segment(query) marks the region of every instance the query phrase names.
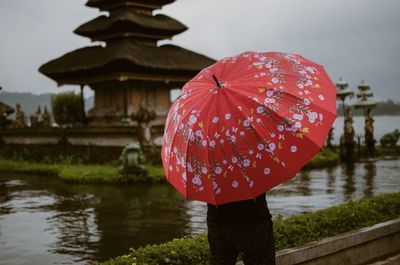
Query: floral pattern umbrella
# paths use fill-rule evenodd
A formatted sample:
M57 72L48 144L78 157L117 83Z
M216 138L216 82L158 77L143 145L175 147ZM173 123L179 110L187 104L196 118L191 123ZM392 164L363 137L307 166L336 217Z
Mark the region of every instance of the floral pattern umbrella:
M293 177L321 148L336 117L336 87L325 71L322 66L295 54L270 52L264 53L246 52L237 56L225 58L203 70L184 86L179 96L169 111L165 127L161 156L167 179L185 198L202 201L216 205L236 201L256 198L260 194Z

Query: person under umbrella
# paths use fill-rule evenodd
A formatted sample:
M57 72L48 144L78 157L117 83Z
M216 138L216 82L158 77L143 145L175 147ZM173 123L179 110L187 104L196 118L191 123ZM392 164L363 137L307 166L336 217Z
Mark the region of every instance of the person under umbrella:
M336 117L336 88L322 66L295 54L270 52L266 53L246 52L236 56L225 58L203 70L184 86L179 97L173 104L168 114L164 134L161 156L167 179L185 198L208 202L207 225L212 264L234 264L241 251L244 264L275 264L275 255L272 223L265 197L265 192L277 185L290 179L321 149Z

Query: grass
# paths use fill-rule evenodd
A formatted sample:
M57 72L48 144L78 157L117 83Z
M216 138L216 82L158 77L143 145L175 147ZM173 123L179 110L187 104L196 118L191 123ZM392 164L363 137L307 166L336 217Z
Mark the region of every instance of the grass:
M27 174L48 176L57 177L68 183L87 184L93 183L100 184L104 184L135 183L139 182L154 183L164 181L164 172L162 166L146 165L146 169L148 170L148 175L145 177L137 177L133 175L124 175L119 172L118 166L112 165L91 165L75 164L77 165L69 164L52 164L40 163L21 161L0 159L0 172L5 172Z
M393 193L349 202L344 204L317 211L289 217L285 219L280 216L274 220L274 232L277 250L300 246L310 242L345 233L400 217L400 193ZM112 259L102 264L105 265L171 265L209 265L209 251L206 233L198 236L175 239L169 242L158 245L150 245L130 250L128 254Z

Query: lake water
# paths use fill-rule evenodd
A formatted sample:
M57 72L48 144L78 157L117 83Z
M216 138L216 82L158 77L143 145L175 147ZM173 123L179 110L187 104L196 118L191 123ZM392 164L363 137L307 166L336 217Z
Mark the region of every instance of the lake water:
M0 264L14 265L25 264L89 264L127 253L130 247L136 247L148 244L164 242L186 235L195 235L206 231L206 204L198 202L189 202L182 199L178 193L167 184L155 185L110 186L102 185L68 185L51 178L1 174L0 179ZM329 207L353 199L367 197L383 193L400 191L400 160L396 159L357 164L353 166L338 166L330 169L309 171L300 173L290 181L280 185L267 193L267 198L272 215L280 214L287 216Z

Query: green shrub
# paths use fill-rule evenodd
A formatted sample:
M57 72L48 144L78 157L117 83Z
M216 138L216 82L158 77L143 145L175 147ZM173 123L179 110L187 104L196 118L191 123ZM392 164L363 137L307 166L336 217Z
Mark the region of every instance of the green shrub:
M307 170L319 168L323 168L338 165L340 162L340 158L339 154L331 149L325 149L320 152L310 161L303 167L303 170Z
M284 219L279 215L274 221L274 231L277 250L300 246L313 241L320 240L324 238L348 232L365 227L396 218L400 216L400 193L391 193L357 201L350 201L345 204L310 213L294 216ZM127 255L121 256L103 263L103 265L165 265L196 265L209 264L209 252L206 234L198 236L176 239L170 242L158 245L151 245L135 249L131 249Z
M56 122L61 125L69 124L73 125L77 123L82 123L84 118L82 108L81 101L81 97L73 92L67 92L63 93L57 94L51 97L51 103L53 115Z

